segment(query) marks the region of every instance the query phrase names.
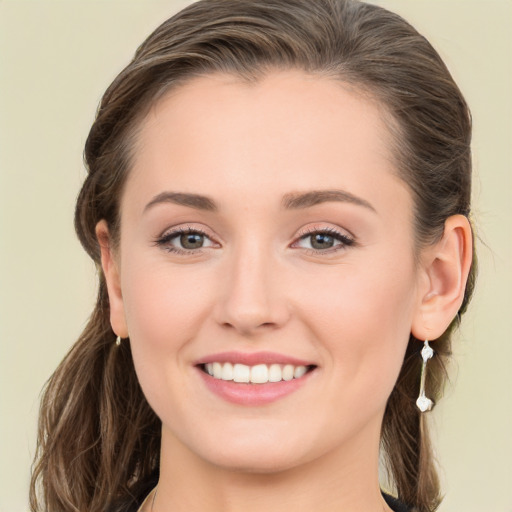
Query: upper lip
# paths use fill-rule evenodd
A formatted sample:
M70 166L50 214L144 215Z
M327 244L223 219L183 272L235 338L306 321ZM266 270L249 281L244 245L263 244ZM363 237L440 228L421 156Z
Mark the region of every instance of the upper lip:
M310 361L307 361L290 356L278 353L265 351L247 353L245 352L228 351L212 354L204 357L196 361L195 365L202 365L215 362L224 363L228 362L236 364L243 364L249 366L253 366L259 364L290 364L296 366L310 366L314 364Z

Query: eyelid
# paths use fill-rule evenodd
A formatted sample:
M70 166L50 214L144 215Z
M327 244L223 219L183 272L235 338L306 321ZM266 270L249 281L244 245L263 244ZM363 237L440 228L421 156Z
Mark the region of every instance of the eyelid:
M211 235L203 228L199 226L194 225L190 223L185 224L181 223L174 226L167 227L161 234L156 237L158 239L172 235L180 234L184 233L195 232L202 234L206 236L211 237Z
M316 233L329 233L353 240L355 243L356 239L354 234L345 228L327 223L313 223L299 229L299 233L296 238L299 238Z

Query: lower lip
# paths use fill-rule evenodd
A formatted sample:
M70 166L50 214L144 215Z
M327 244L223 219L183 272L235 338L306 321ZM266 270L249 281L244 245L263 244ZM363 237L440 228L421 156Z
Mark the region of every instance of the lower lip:
M209 390L226 401L240 405L251 406L258 406L268 404L274 402L291 394L296 391L306 383L313 371L309 371L302 377L288 381L271 382L263 384L239 383L214 378L199 368L197 369Z

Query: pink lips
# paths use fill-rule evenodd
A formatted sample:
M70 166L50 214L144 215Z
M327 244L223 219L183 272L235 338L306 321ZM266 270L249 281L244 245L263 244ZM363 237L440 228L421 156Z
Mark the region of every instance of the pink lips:
M312 374L311 370L303 376L289 381L271 382L262 384L238 383L216 379L203 371L203 364L218 362L222 363L227 362L252 366L259 364L291 364L295 366L312 366L311 362L271 352L244 353L238 352L224 352L210 355L201 359L196 362L198 373L209 390L224 400L235 404L247 406L259 406L271 403L287 396L301 388L309 379Z

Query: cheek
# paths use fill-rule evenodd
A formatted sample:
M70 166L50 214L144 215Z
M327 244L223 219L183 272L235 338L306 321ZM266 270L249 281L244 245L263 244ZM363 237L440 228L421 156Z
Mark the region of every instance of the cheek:
M303 317L308 319L309 327L314 339L322 341L318 345L329 365L346 387L351 389L356 400L362 398L362 394L373 393L380 398L389 396L399 373L409 338L413 315L415 291L414 271L411 264L398 268L383 264L381 269L370 270L370 265L362 270L349 266L340 268L336 276L322 277L317 274L314 284L319 293L311 294L311 287L304 287L299 301L303 306Z
M190 352L198 333L210 309L211 293L205 285L203 275L190 267L174 268L166 262L148 262L142 266L126 257L123 268L124 281L122 281L123 299L134 365L142 389L149 403L159 417L167 423L175 423L173 408L186 408L188 391L186 386L190 372Z
M128 330L134 349L134 358L150 358L156 360L165 355L174 355L194 337L208 312L209 296L201 273L190 268L176 268L164 263L149 263L151 271L133 264L128 261L123 274L126 279L122 282L123 298Z

